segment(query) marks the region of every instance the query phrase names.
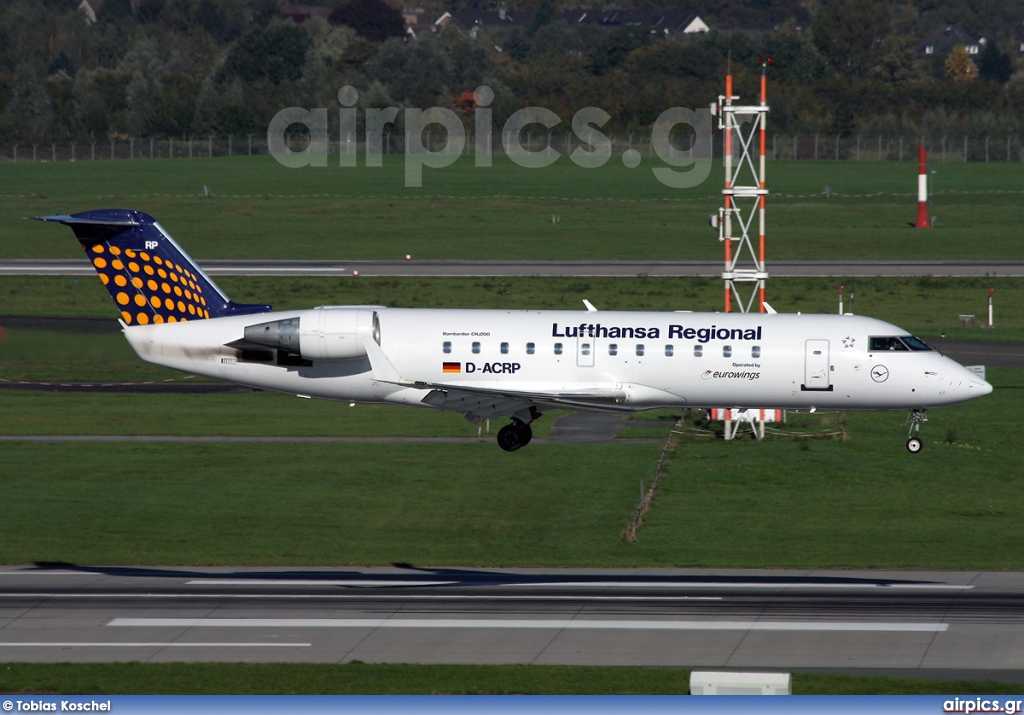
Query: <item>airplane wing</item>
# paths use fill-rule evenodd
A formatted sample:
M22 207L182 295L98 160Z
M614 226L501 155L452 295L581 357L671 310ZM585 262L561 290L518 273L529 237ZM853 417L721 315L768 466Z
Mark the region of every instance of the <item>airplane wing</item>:
M575 390L514 390L409 380L402 377L378 345L371 340L365 342L375 381L410 388L428 391L421 402L434 407L463 413L469 421L475 423L485 419L495 419L527 409L534 405L605 410L621 410L626 394L620 390L596 388L586 388Z
M429 390L421 402L435 407L464 413L468 421L477 422L483 419L495 419L537 405L553 408L564 407L615 411L624 409L622 405L626 396L621 390L596 389L537 391L503 390L460 385L434 384L416 382L405 386Z

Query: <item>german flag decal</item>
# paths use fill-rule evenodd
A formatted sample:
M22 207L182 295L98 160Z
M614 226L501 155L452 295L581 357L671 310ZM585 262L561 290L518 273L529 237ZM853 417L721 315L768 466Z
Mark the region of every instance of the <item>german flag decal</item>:
M443 362L443 373L461 373L461 362Z

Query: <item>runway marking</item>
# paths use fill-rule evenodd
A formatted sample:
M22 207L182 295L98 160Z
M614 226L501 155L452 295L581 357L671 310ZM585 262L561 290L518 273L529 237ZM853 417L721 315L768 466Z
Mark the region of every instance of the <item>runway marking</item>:
M581 581L506 583L463 581L373 581L347 580L286 580L264 579L235 580L227 579L196 579L188 581L185 585L208 586L229 586L233 585L256 586L313 586L317 585L353 587L361 586L406 587L455 585L479 587L484 586L511 588L654 588L670 589L726 588L749 589L760 588L769 589L784 588L807 589L876 589L967 590L973 589L974 585L934 584L844 583L840 584L787 582L764 583L750 582L673 582L603 581L599 582Z
M62 648L75 647L196 647L202 648L209 647L225 648L278 647L311 647L311 643L192 643L170 642L0 642L0 647L4 648L13 647L58 647Z
M932 623L791 621L651 621L647 620L481 619L274 619L248 618L115 618L107 625L117 627L172 627L183 628L208 627L323 628L417 628L484 629L488 628L519 629L594 630L640 630L681 631L704 630L744 631L873 631L896 632L943 632L949 629L946 623Z

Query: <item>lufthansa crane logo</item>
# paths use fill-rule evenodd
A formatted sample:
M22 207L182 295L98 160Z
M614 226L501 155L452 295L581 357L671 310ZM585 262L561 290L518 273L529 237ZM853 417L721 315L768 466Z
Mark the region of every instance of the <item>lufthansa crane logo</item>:
M877 383L885 382L889 376L889 371L884 365L877 365L870 370L871 378Z

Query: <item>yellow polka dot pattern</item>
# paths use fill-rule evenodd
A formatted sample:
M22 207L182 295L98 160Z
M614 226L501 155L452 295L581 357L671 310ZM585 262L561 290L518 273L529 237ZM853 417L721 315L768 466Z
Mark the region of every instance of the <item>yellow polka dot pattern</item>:
M141 325L185 322L191 319L210 318L199 277L186 267L148 252L122 248L107 244L96 244L86 249L89 258L121 310L122 318L127 325ZM150 276L160 277L160 283Z

